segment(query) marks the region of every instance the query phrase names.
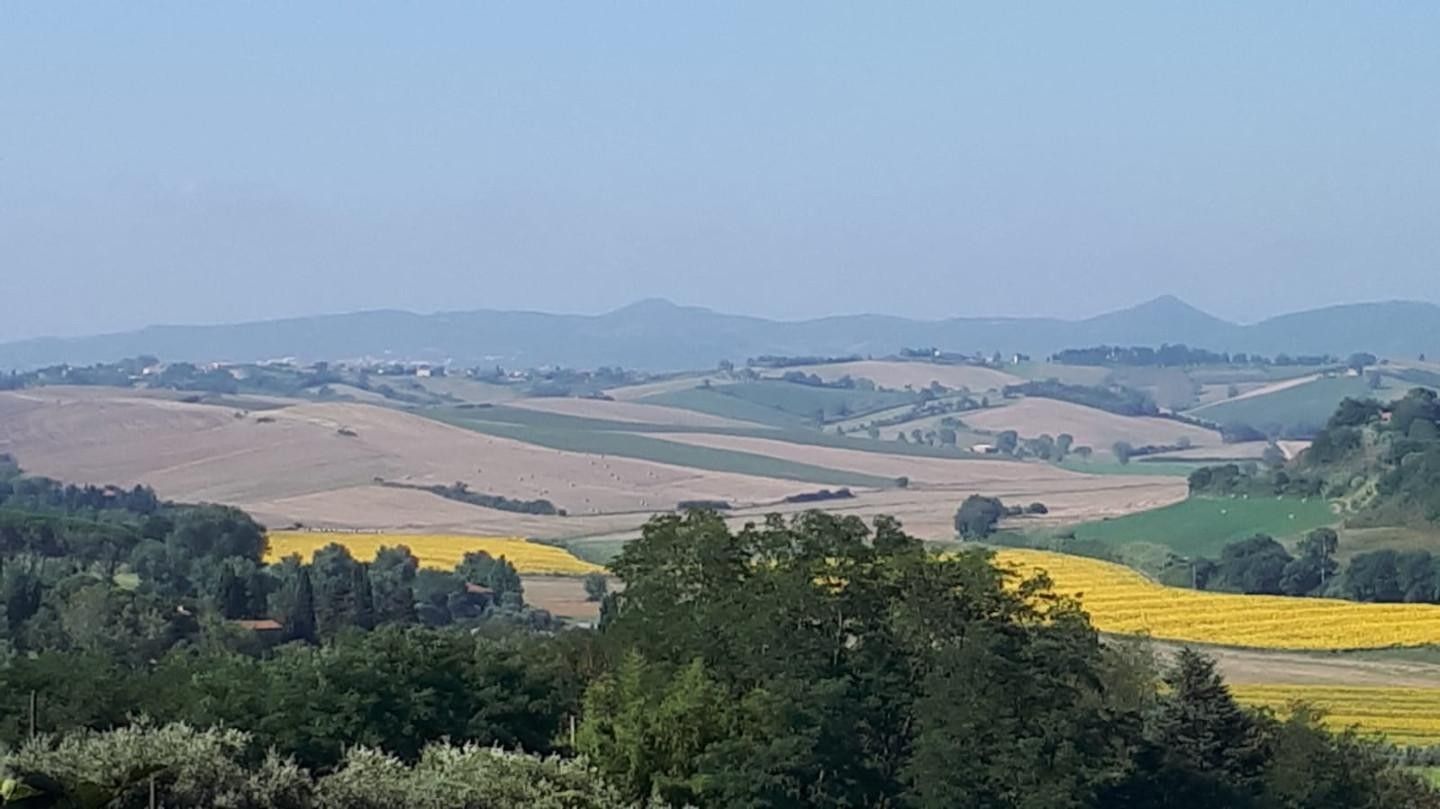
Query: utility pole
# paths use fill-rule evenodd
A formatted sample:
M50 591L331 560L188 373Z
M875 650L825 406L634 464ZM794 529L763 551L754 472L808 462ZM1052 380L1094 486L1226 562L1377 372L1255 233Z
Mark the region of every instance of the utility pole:
M38 692L32 688L29 699L29 720L28 722L29 738L34 739L37 735L37 724Z

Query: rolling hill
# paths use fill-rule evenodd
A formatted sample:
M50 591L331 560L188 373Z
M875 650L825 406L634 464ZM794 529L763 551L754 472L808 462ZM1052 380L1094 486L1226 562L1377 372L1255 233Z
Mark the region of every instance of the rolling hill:
M1127 309L1081 320L1046 318L956 318L929 322L867 313L802 321L775 321L650 300L601 315L564 315L525 311L471 311L422 314L385 310L211 326L155 326L133 332L74 338L45 338L0 344L0 368L22 369L58 363L87 364L148 353L172 361L252 361L285 356L306 360L384 357L476 364L598 366L616 364L650 370L713 367L720 359L740 360L757 355L891 355L906 347L936 347L953 351L1016 352L1040 356L1065 348L1101 344L1142 345L1181 343L1217 350L1296 354L1369 352L1396 357L1440 352L1440 306L1415 301L1355 304L1279 316L1251 325L1238 325L1214 317L1167 295Z

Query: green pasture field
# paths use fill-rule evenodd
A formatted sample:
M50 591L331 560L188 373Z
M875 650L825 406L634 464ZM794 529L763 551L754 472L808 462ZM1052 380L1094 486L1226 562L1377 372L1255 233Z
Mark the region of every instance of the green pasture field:
M1276 538L1295 537L1318 527L1337 523L1338 519L1327 500L1313 499L1236 496L1232 498L1194 497L1173 505L1109 520L1081 524L1073 529L1077 539L1097 541L1117 546L1139 543L1162 545L1183 556L1216 556L1225 545L1258 534L1266 534Z

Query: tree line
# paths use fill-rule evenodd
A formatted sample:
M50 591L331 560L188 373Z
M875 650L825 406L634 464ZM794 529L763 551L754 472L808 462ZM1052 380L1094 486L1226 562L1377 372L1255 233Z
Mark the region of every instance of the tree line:
M1218 558L1172 559L1161 571L1160 578L1165 584L1236 593L1338 598L1361 602L1394 603L1440 603L1440 557L1424 549L1382 549L1356 554L1343 566L1335 557L1341 540L1334 528L1323 527L1311 531L1299 541L1293 554L1274 538L1261 534L1224 546Z
M1121 386L1092 386L1067 384L1054 380L1043 380L1005 386L1002 391L1005 397L1024 396L1055 399L1127 416L1154 416L1160 413L1159 409L1148 395L1141 391Z
M1339 365L1342 360L1332 355L1298 355L1280 354L1270 357L1255 353L1237 352L1219 352L1189 347L1183 344L1161 344L1158 348L1146 346L1112 346L1106 345L1062 350L1050 356L1049 360L1057 364L1091 366L1178 367L1211 366L1301 366L1314 367ZM1356 353L1355 357L1369 357L1368 365L1373 365L1376 361L1373 355Z

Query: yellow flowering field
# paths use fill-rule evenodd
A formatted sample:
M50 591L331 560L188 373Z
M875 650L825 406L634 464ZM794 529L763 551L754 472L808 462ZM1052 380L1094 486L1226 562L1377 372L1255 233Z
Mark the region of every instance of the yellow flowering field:
M427 567L449 570L455 568L466 552L483 551L495 557L503 556L522 574L582 575L587 573L602 571L601 567L580 559L562 548L531 542L519 537L488 537L457 535L384 533L351 533L296 531L273 531L268 534L269 540L266 561L273 563L288 555L297 554L308 560L314 552L332 543L344 545L357 559L372 560L381 547L405 545Z
M1368 604L1329 599L1213 593L1163 586L1124 566L1093 559L1034 550L1004 549L997 552L997 561L1024 574L1046 570L1059 594L1077 596L1099 630L1119 634L1148 634L1157 639L1260 648L1331 650L1440 644L1440 605L1416 604Z
M1304 701L1322 710L1324 724L1336 730L1354 726L1364 733L1379 733L1395 744L1421 746L1440 744L1440 688L1413 688L1366 686L1347 687L1304 685L1248 685L1231 687L1232 693L1240 703L1256 707L1268 707L1283 715L1291 701Z

